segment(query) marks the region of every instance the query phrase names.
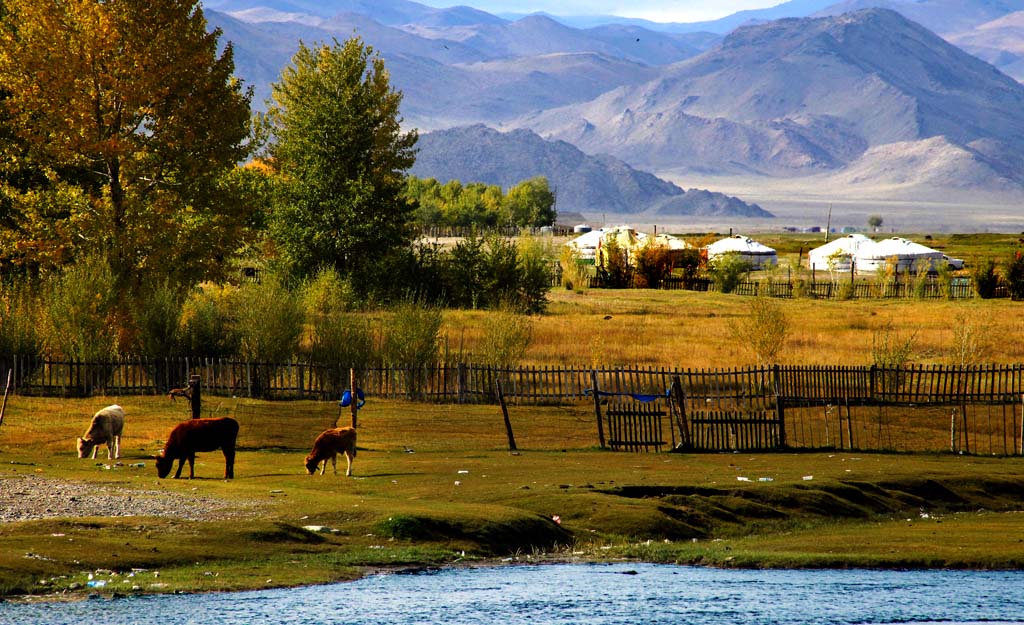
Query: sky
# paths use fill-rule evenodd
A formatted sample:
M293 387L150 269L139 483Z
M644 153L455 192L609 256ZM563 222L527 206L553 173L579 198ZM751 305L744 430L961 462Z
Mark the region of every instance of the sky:
M556 15L611 15L638 18L659 22L691 22L717 19L741 10L764 8L779 4L785 0L418 0L423 4L436 7L445 7L463 4L491 13L529 13L541 11Z

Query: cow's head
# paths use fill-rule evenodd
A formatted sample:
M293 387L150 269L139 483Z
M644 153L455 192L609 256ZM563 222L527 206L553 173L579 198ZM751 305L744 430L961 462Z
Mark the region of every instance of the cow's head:
M173 465L173 459L166 457L165 453L162 451L155 456L155 462L159 479L160 478L164 478L168 476Z
M315 459L315 455L311 454L305 458L304 465L308 474L313 475L316 471L319 465L319 461Z
M79 437L77 440L77 449L79 458L85 458L90 455L96 445L94 441L89 441Z

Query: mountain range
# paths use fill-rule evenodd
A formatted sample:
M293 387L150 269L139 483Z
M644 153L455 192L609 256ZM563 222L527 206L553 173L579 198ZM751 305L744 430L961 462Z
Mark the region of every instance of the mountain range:
M571 19L548 15L496 16L465 6L437 9L406 0L211 0L205 3L207 19L234 45L237 74L256 89L255 107L262 108L274 81L301 41L317 43L359 35L384 57L395 87L402 90L404 125L421 129L420 158L432 171L470 182L475 171L469 159L458 157L468 135L507 152L504 167L512 171L541 151L567 159L549 170L556 188L603 187L597 173L584 184L568 179L573 163L583 163L564 143L597 160L688 182L741 176L764 180L827 181L844 189L881 189L896 198L941 197L947 189L973 193L1024 195L1024 88L1014 77L1024 72L1024 0L797 0L700 24L658 24L599 16ZM590 200L610 206L630 194L606 191ZM460 134L453 129L482 124L506 132L486 134L478 127ZM659 200L643 201L643 211L659 211ZM603 172L604 180L626 180ZM719 210L713 202L698 210ZM537 140L552 144L540 151Z
M758 206L724 194L695 189L686 191L671 183L631 167L618 159L607 155L589 156L567 142L546 140L529 130L520 129L502 133L481 124L433 132L421 136L418 146L420 152L410 174L445 181L454 179L478 181L507 188L523 180L544 175L551 183L557 199L556 205L559 212L593 213L595 207L610 213L625 215L666 216L717 216L730 215L769 218L773 215Z

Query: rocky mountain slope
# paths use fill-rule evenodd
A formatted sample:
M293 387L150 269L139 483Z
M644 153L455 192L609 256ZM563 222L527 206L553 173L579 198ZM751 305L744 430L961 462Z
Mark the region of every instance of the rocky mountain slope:
M987 167L1000 182L1024 184L1024 171L1017 166L1024 151L1024 86L893 11L873 9L835 17L782 20L738 29L726 37L719 48L666 69L654 80L635 88L619 88L586 103L543 112L515 121L545 136L568 141L588 152L608 152L634 165L655 171L667 169L790 176L837 170L870 155L870 148L942 137ZM989 180L973 180L964 184L987 184ZM912 169L916 164L908 159L902 166Z
M566 142L547 141L527 129L502 133L481 125L437 131L420 136L418 160L410 172L414 175L446 182L452 179L483 182L507 188L526 179L541 175L546 176L556 194L558 211L563 212L635 214L689 216L738 215L754 217L772 217L767 211L731 196L695 189L686 191L653 175L635 170L619 160L608 156L589 156Z

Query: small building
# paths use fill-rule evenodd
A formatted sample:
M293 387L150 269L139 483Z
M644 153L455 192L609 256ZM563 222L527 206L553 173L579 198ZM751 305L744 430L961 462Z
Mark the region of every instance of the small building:
M768 266L777 265L777 254L776 250L741 234L738 234L709 244L706 249L708 262L712 261L717 257L729 253L736 253L754 269L760 269Z
M898 273L913 273L923 266L931 270L936 263L946 262L943 258L943 254L939 251L900 237L894 237L867 244L862 244L858 249L854 259L857 272L873 272L885 267L891 262Z
M850 272L856 252L862 245L873 243L871 239L862 234L849 234L849 235L835 239L808 252L808 267L814 270L823 270L843 272Z

